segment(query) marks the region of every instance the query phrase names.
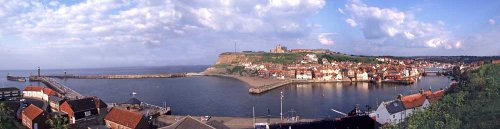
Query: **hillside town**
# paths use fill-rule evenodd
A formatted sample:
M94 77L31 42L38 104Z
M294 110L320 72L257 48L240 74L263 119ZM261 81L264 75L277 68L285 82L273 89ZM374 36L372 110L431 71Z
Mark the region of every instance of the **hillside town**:
M285 58L292 55L300 55L290 63L253 61L252 60L240 61L234 61L217 62L221 64L229 65L227 74L234 74L244 76L273 79L290 80L306 80L320 82L346 81L349 82L359 81L372 82L386 82L413 83L418 76L426 74L425 68L443 68L443 71L430 71L439 74L447 74L446 72L452 70L456 65L456 68L463 69L471 66L461 63L443 63L431 61L410 59L399 59L388 57L367 57L348 55L342 54L325 49L288 49L280 44L268 52L270 53L245 51L241 53L225 53L231 55L243 54L247 55L260 54L272 54L273 58ZM359 61L356 59L372 60L374 61Z

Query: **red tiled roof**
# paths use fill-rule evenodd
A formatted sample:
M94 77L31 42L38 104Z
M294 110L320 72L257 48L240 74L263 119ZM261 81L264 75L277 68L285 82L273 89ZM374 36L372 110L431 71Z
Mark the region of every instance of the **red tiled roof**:
M25 91L37 91L45 93L43 94L52 95L56 95L56 92L49 88L44 87L40 86L26 86L24 90Z
M429 95L433 94L432 91L428 90L429 91L425 91L423 94L426 96L430 96Z
M56 92L49 88L44 88L43 91L44 94L51 95L56 95Z
M24 90L25 91L42 91L44 87L38 86L26 86Z
M105 116L105 120L111 121L118 124L132 128L136 128L136 127L140 122L143 117L143 115L139 113L127 111L127 110L116 108L112 108L109 113Z
M426 98L425 94L422 94L418 93L416 94L415 94L404 96L401 98L401 100L403 103L404 107L408 109L418 107L422 105L423 105L424 102Z
M36 118L38 116L43 112L43 110L39 108L32 104L31 104L23 110L22 113L23 114L28 117L28 118L32 120Z
M428 96L428 99L430 103L434 103L438 101L440 99L441 99L445 92L443 91L445 90L441 90L437 91Z

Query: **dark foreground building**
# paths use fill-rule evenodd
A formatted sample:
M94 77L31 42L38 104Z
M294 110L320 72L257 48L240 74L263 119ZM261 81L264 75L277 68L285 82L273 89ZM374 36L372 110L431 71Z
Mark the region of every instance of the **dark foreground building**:
M291 125L291 129L372 129L379 128L381 125L367 115L363 115L365 116L355 116L345 117L339 120L324 120L312 122L307 122L291 124L282 124L270 125L270 129L289 129Z

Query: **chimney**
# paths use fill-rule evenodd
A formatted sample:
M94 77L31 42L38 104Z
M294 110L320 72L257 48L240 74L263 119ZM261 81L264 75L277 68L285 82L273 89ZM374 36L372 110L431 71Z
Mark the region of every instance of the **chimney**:
M422 94L424 93L424 90L422 89L420 89L419 93Z
M404 95L400 94L397 96L397 99L401 100L403 96Z

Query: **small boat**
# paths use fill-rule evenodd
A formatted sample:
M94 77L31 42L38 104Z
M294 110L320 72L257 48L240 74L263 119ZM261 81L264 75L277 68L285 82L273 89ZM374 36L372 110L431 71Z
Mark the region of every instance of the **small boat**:
M18 81L21 82L26 82L26 79L24 78L19 78Z

